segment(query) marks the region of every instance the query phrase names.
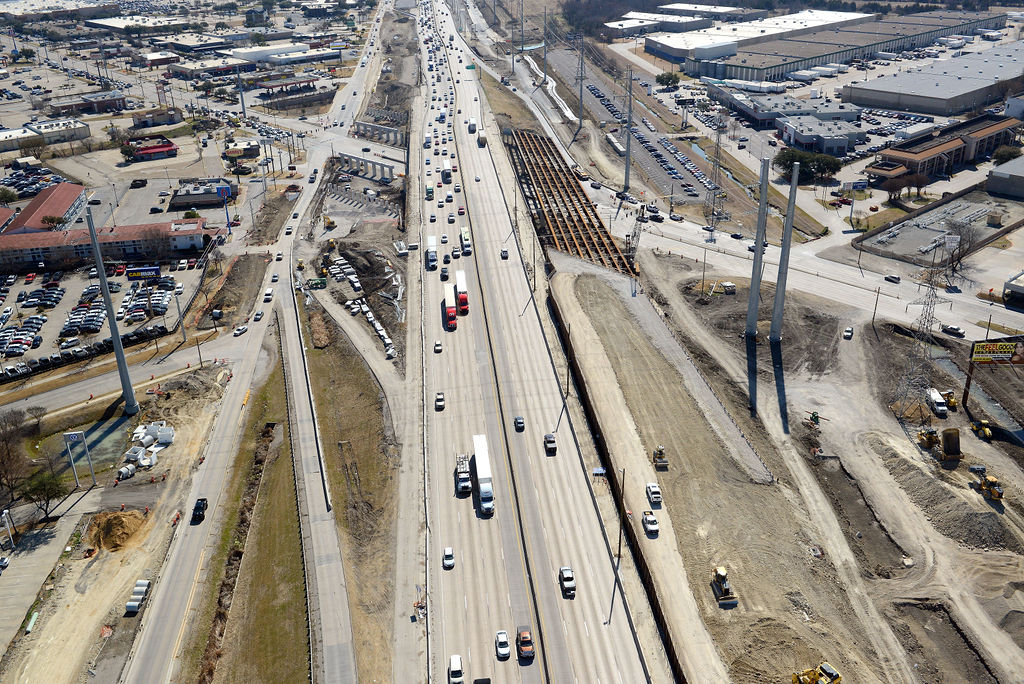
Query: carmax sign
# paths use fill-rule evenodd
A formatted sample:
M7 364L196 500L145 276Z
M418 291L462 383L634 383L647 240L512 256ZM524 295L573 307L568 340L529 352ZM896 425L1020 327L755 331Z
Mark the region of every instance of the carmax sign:
M126 276L129 281L144 280L155 278L160 276L160 266L143 266L141 267L134 267L126 269Z

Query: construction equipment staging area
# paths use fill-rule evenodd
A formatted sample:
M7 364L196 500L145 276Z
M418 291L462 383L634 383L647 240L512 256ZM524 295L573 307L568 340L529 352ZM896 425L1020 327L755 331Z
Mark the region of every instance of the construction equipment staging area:
M615 240L598 215L593 205L562 156L548 137L528 131L516 129L504 140L511 152L512 162L535 226L541 238L548 237L556 249L622 273L631 275L633 271Z

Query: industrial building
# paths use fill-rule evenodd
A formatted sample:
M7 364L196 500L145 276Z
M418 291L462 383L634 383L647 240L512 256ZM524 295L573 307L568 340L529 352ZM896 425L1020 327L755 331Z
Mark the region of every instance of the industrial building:
M770 11L761 9L752 9L730 6L721 6L687 3L675 3L657 7L660 13L690 16L701 16L720 21L749 21L763 18L769 16Z
M773 81L786 80L789 74L832 63L847 63L854 59L873 59L880 53L898 53L931 45L946 36L975 34L979 30L1004 28L1007 14L999 12L967 12L942 10L822 28L800 34L774 35L765 40L729 46L723 43L692 46L689 51L676 49L663 51L659 56L681 63L685 60L684 71L693 76L739 79L751 81Z
M1024 200L1024 157L1019 157L994 168L989 172L986 188L989 193L1009 197L1020 200Z
M892 146L879 153L879 160L865 167L864 172L872 179L881 180L919 173L931 176L947 176L959 167L990 155L996 148L1013 141L1021 125L1021 119L992 114L986 114L966 121L957 122Z
M689 59L708 60L735 54L739 48L779 38L797 36L818 31L824 28L835 28L870 21L874 15L850 12L838 12L818 10L805 10L800 12L748 21L722 24L714 27L683 33L670 33L648 36L645 40L645 51L656 56L673 62L682 63Z
M809 116L822 121L841 121L852 122L859 119L861 108L855 105L834 101L798 99L786 94L752 94L713 83L707 83L707 97L723 104L731 110L738 112L756 128L766 128L775 127L779 118Z
M854 145L865 142L866 133L861 129L846 121L838 120L826 121L810 115L799 115L779 118L775 123L781 132L781 139L790 146L835 156L844 156Z
M1001 100L1006 92L1005 83L1024 76L1024 40L1002 46L997 46L985 51L937 61L925 66L913 66L902 72L843 87L842 100L865 106L948 116L979 109L992 102Z
M622 20L606 23L607 34L614 38L622 38L643 33L650 33L658 31L679 32L692 31L713 26L712 19L705 17L695 17L667 14L658 14L639 12L629 12L623 16Z

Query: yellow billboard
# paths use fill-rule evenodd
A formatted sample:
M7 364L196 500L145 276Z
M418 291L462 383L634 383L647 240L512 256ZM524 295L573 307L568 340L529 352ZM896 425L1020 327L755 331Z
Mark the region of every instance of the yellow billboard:
M1024 366L1024 336L974 342L972 346L971 361L977 364L1003 364Z

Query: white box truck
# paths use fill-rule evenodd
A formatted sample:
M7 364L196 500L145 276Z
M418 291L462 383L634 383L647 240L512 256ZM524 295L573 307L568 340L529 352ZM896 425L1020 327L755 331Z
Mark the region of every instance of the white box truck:
M494 511L494 500L493 483L489 459L486 435L474 435L473 439L475 468L479 501L479 510L482 515L491 516Z

